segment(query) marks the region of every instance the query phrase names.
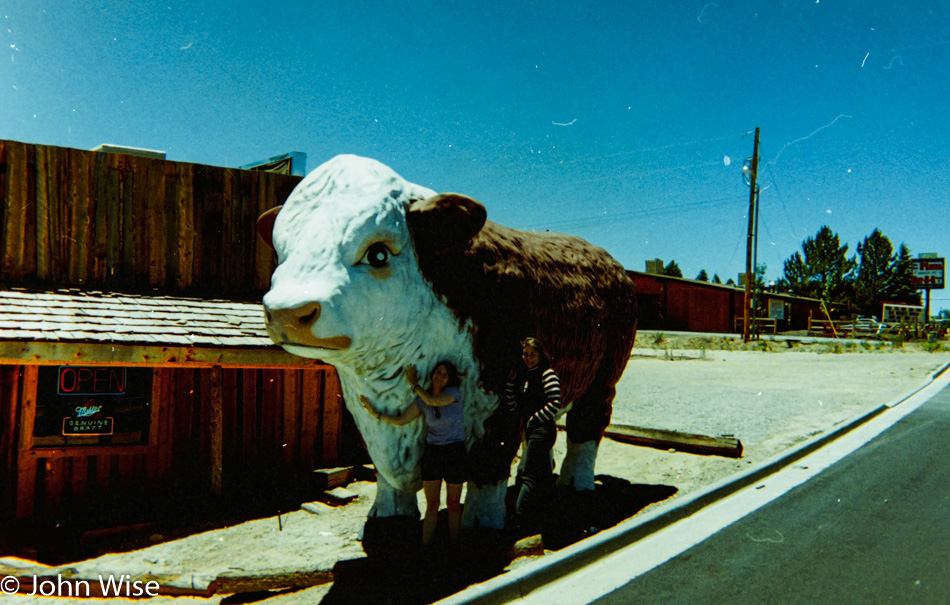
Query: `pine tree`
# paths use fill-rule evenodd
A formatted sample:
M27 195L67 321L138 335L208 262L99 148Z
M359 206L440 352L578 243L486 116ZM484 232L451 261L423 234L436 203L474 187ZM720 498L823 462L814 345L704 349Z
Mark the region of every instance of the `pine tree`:
M854 304L863 314L878 315L881 309L881 302L903 302L913 304L920 304L920 296L912 283L911 258L909 250L903 243L895 254L890 240L876 228L870 236L866 237L857 247L859 263L854 284Z
M838 235L832 232L829 227L823 226L813 238L809 237L803 243L803 254L797 252L785 261L782 288L797 295L817 298L828 301L840 301L849 297L852 277L856 264L855 260L847 257L848 244L841 245Z
M683 277L682 271L678 265L675 260L671 260L669 264L664 267L664 275L675 277Z
M695 279L698 281L708 282L709 278L707 273L704 269L699 272L699 273Z

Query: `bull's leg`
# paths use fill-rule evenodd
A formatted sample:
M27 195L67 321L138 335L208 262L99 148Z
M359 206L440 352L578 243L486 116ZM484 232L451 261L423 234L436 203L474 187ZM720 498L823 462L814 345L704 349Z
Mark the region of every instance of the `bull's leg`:
M569 487L579 491L591 491L595 489L594 478L594 469L600 441L589 441L578 443L574 443L568 440L568 446L557 482L558 487Z
M383 517L402 516L419 518L419 511L417 497L415 492L407 492L398 490L388 483L382 475L378 473L376 496L368 517Z
M503 529L506 512L505 499L508 481L504 479L477 487L474 482L468 482L462 519L462 527L467 528L480 527L484 528Z
M612 382L607 386L595 378L594 384L573 405L567 416L567 449L557 483L558 487L568 487L580 491L595 490L594 477L594 469L600 441L604 430L609 423L615 390Z

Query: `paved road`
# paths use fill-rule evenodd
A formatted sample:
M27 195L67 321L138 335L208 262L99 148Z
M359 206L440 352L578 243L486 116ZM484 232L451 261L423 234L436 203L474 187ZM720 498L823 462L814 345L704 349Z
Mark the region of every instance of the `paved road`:
M950 603L950 387L945 388L911 414L839 462L775 500L658 567L594 602L605 605L660 603L770 603Z

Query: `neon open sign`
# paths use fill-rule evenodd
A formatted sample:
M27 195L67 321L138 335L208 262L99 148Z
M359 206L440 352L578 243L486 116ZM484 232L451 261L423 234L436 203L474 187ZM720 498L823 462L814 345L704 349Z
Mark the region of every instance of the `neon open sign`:
M126 368L105 367L63 366L58 369L57 394L62 395L124 395L126 391Z

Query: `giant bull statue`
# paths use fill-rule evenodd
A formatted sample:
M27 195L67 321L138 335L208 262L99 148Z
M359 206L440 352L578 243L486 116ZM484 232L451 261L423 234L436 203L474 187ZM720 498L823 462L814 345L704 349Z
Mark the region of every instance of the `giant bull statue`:
M505 416L498 407L508 369L520 361L520 338L533 335L543 342L561 379L562 401L571 408L567 415L568 450L560 469L559 483L580 490L594 490L594 464L600 439L610 419L615 388L632 350L636 331L636 305L633 286L623 267L602 250L579 238L555 233L519 231L487 221L483 205L463 195L436 192L408 182L379 161L343 154L315 169L296 187L285 204L262 215L257 223L260 236L276 250L278 260L264 304L268 331L273 341L295 355L323 360L337 369L346 401L378 472L378 490L370 516L419 515L415 493L421 486L419 463L425 440L421 421L398 427L378 421L358 403L363 394L383 413L399 414L414 398L402 374L406 364L415 364L424 376L443 358L454 362L462 373L466 445L484 460L473 459L477 481L469 482L463 524L502 528L508 475L517 446L517 419Z

